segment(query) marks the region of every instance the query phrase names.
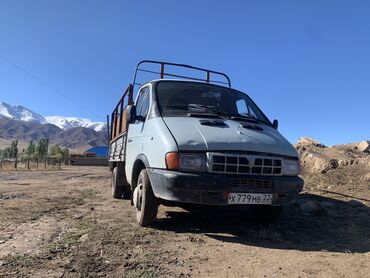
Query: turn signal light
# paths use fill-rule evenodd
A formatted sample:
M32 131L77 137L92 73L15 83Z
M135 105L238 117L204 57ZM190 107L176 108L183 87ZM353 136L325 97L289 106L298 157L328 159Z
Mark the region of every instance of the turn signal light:
M170 152L166 154L166 163L167 169L172 170L178 170L179 168L179 156L177 152Z

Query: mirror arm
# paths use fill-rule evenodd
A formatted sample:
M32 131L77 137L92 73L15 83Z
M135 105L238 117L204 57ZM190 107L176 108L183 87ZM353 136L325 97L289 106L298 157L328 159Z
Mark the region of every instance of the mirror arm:
M275 119L272 124L273 128L277 130L278 128L278 121L279 120Z
M141 121L139 122L144 122L145 121L145 117L141 116L134 115L134 120Z

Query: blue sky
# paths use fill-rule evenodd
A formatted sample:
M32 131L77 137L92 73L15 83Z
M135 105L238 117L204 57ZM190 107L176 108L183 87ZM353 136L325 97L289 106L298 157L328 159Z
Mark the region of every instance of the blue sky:
M228 73L235 88L248 93L271 119L279 118L281 132L293 143L301 136L309 136L328 144L342 143L370 139L370 1L313 0L301 1L173 1L47 0L0 0L0 100L12 104L20 104L44 115L79 116L104 121L132 77L135 64L142 59L157 59L201 66Z

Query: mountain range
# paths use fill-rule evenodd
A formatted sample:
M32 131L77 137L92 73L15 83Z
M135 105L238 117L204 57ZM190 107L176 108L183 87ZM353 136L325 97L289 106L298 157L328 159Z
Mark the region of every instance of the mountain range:
M77 117L51 116L43 116L35 112L30 109L20 105L11 105L4 102L0 102L0 115L1 115L14 120L19 120L29 122L35 122L41 124L52 124L57 126L62 129L67 129L76 127L80 127L91 128L98 132L101 131L106 131L106 123L102 122L94 122L89 119Z
M11 105L0 101L0 138L7 140L12 140L17 139L21 141L37 140L44 138L48 139L51 144L58 144L64 147L81 150L100 145L107 145L107 125L102 122L94 122L88 119L76 117L52 116L43 116L21 105Z

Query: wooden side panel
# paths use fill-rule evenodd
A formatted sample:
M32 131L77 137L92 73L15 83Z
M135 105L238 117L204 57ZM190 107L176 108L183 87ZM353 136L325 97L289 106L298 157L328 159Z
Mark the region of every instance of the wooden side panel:
M115 122L115 137L117 137L119 135L120 131L120 121L121 115L117 115L117 118Z
M122 113L121 117L122 115L122 125L121 132L126 132L127 127L126 126L126 109L127 108L123 109Z
M126 123L126 109L123 109L122 115L118 115L113 124L112 131L112 140L116 139L119 135L125 132L126 132L127 128ZM122 117L122 122L121 120Z
M114 139L116 135L115 136L116 132L115 123L114 114L112 116L113 120L112 118L111 129L111 140L112 140Z

